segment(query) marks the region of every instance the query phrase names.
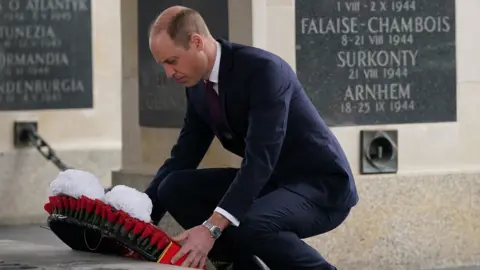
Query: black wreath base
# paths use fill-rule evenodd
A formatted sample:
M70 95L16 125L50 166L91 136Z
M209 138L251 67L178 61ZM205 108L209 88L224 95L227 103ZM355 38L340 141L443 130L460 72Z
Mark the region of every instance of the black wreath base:
M135 242L129 240L128 237L121 237L99 227L67 216L53 214L48 217L47 222L48 225L52 231L59 239L73 250L96 253L107 255L112 255L125 256L132 251L136 252L141 255L141 259L149 261L157 261L158 258L139 248Z

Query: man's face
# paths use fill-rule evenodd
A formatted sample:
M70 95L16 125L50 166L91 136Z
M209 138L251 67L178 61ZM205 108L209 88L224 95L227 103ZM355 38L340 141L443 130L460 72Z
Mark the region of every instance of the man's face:
M153 57L157 62L162 64L166 73L167 77L172 78L177 82L182 84L188 87L193 86L199 82L206 72L206 57L203 48L203 42L202 37L195 35L191 37L189 49L183 47L175 44L165 31L151 38L150 41L150 47Z

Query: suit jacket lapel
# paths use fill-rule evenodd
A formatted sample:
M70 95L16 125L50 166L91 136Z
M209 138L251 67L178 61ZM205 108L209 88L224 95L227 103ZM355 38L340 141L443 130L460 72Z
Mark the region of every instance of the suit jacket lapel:
M231 44L227 41L223 39L216 40L221 44L222 52L220 61L219 76L219 84L218 82L220 104L223 114L225 118L225 124L227 129L231 134L231 130L226 112L226 96L228 95L228 91L230 87L230 72L232 67L233 61L233 50Z

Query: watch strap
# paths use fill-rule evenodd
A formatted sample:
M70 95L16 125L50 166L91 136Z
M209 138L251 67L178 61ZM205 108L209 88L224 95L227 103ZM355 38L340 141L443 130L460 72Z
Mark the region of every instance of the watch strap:
M217 239L219 238L222 232L222 230L218 227L214 225L210 222L207 220L205 221L204 221L202 225L209 229L210 233L212 237L212 238Z

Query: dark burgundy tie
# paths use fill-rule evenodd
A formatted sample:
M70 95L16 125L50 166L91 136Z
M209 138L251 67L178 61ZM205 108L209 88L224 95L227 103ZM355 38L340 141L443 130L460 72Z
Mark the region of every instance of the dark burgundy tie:
M215 126L219 126L221 124L222 120L222 111L221 109L219 96L213 87L214 83L210 81L206 81L205 84L206 94L208 106L210 110L210 114L212 118L212 120Z

